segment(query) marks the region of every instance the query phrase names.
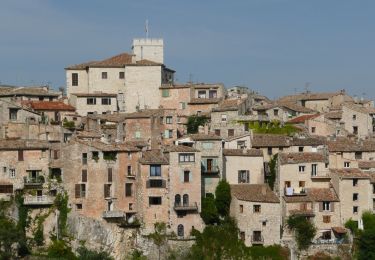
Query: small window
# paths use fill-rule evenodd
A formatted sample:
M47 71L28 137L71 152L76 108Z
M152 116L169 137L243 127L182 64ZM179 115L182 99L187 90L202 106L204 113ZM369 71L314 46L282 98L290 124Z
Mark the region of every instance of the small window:
M149 197L149 204L150 206L155 205L161 205L162 203L162 198L160 197Z
M159 179L150 179L152 180L148 180L148 185L146 185L150 188L163 188L164 184L163 186L163 180Z
M185 183L190 182L190 171L184 171L184 181Z
M82 210L82 208L83 208L81 203L77 204L76 205L76 210Z
M166 119L166 124L172 124L173 120L173 117L171 116L167 116Z
M9 120L13 121L17 120L17 115L18 109L13 108L9 108Z
M96 105L96 98L87 98L87 105Z
M331 221L331 216L323 216L323 223L330 223Z
M82 164L85 165L87 164L87 153L82 153Z
M250 175L248 170L239 170L238 173L238 181L239 185L241 183L250 183Z
M316 127L311 127L311 133L316 133Z
M228 129L228 137L233 137L234 135L234 129Z
M9 175L11 179L12 177L12 179L16 177L16 170L14 169L9 169Z
M181 223L179 226L178 224L177 231L177 235L180 237L184 237L184 227Z
M350 162L344 162L344 168L349 168L350 166Z
M267 150L268 155L272 155L272 147L268 147Z
M299 187L303 187L301 188L305 187L305 181L299 181Z
M180 102L180 109L186 109L186 102Z
M358 128L359 127L355 126L353 128L353 134L357 135L358 133Z
M111 98L102 98L101 100L101 104L104 105L111 105Z
M195 154L191 153L188 154L182 153L180 154L179 155L179 162L195 162Z
M132 191L133 187L133 184L131 183L126 183L125 186L125 196L127 197L131 197L133 193Z
M223 122L227 122L227 115L226 114L222 114L221 117L221 121Z
M267 225L267 221L262 221L262 226L266 226Z
M358 206L354 206L353 209L353 214L358 214L359 207Z
M356 113L355 115L354 113L352 117L352 118L354 122L357 118Z
M78 86L78 73L72 73L72 86Z
M242 213L243 213L243 205L239 205L239 212Z
M241 241L245 241L246 236L245 233L246 232L241 231L240 234L240 239Z
M323 211L330 211L330 205L331 207L330 203L331 202L323 202Z
M113 180L112 168L108 168L107 171L108 182L112 182Z
M358 193L353 193L353 201L358 201Z
M135 138L137 139L141 138L141 132L139 131L135 131Z
M260 213L261 211L261 205L253 205L253 212L256 213Z
M125 72L119 72L119 79L124 79L125 77Z
M108 77L108 76L107 72L102 72L101 76L102 74L102 79L107 79Z
M24 151L22 150L18 150L18 161L24 161Z
M6 173L7 171L7 167L3 167L3 173Z
M217 98L217 91L215 90L209 90L209 98Z
M198 91L198 98L206 98L206 91L205 90L202 90Z
M300 173L304 173L305 171L305 166L304 165L300 165L299 167L299 171Z
M362 158L362 152L355 152L355 159L357 160L361 160Z
M132 167L133 166L129 165L127 167L127 175L130 176L132 175Z
M150 165L150 176L153 177L157 176L161 176L161 165Z
M274 112L274 116L278 116L279 112L279 110L278 109L274 109L273 112Z
M244 141L237 141L237 149L245 149L246 147L246 142Z
M170 95L169 89L163 89L162 92L162 97L169 97Z
M353 187L356 186L358 186L358 179L353 179Z
M93 151L92 154L92 159L96 161L99 160L99 152L97 151Z
M299 152L303 152L304 151L304 147L302 146L301 146L297 149L299 149Z
M215 129L215 134L216 136L220 136L221 134L220 129Z
M82 169L82 174L81 172L82 177L81 175L81 181L83 182L87 182L87 170L86 169Z

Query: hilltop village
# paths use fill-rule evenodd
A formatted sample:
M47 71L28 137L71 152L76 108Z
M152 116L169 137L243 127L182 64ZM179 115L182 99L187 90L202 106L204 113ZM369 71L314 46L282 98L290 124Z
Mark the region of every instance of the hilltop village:
M340 245L350 244L352 240L351 232L345 225L349 220L360 227L363 213L375 210L375 110L373 101L349 96L343 89L328 93L306 91L272 100L244 86L226 87L219 83L176 83L174 77L175 71L164 64L164 44L162 39L133 39L132 53L124 53L105 59L66 66L66 91L57 91L48 86L0 86L0 200L18 202L7 213L16 221L20 220L20 212L25 212L29 223L25 227L26 237L35 239L37 232L42 242L36 246L48 245L52 241L51 234L62 236L67 232L73 237L72 247L77 249L79 241L84 241L88 247L106 250L116 259L121 259L134 250L140 250L152 260L157 248L146 236L155 233L155 224L165 223L165 232L174 235L168 243L177 248L191 246L194 242L194 230L202 232L207 224L202 217L205 198L214 199L217 186L224 181L229 184L231 197L229 215L236 220L239 238L247 247L278 245L289 248L295 248L295 234L288 228L287 221L291 216L303 216L317 228L309 250L335 252Z

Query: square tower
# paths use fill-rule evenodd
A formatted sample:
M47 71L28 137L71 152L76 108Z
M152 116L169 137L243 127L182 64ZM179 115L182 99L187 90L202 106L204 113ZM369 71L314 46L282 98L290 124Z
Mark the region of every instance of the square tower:
M149 38L141 38L139 39L133 39L133 43L132 47L133 53L135 56L136 61L142 60L144 59L152 61L163 64L164 63L163 54L163 39Z

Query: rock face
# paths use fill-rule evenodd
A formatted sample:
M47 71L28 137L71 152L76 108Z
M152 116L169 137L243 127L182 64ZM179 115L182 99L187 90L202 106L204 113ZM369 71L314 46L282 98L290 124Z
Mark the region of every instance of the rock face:
M73 214L69 214L67 226L70 234L74 239L72 246L74 250L80 246L80 242L84 242L87 248L98 251L103 250L108 252L116 259L124 259L132 250L135 246L137 234L136 229L124 229L119 227L115 224L108 223L85 217Z

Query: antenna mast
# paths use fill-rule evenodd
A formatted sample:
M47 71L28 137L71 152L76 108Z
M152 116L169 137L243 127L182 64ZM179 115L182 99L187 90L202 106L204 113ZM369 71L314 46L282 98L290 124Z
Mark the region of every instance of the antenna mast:
M149 35L149 26L148 19L146 19L145 24L145 29L146 39L148 39Z

